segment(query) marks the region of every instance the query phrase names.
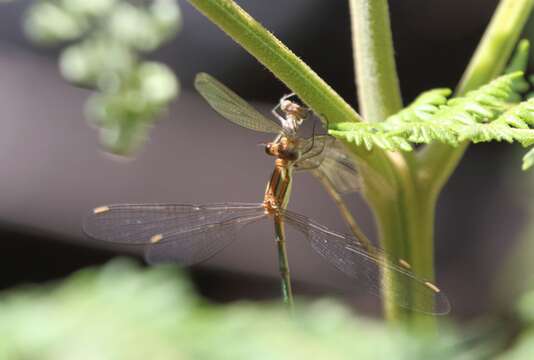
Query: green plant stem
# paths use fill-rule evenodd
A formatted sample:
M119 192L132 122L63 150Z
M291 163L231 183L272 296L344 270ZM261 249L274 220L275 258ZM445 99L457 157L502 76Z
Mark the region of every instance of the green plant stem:
M375 214L381 246L394 257L408 261L416 274L432 281L434 276L433 261L433 237L421 232L424 227L420 214L418 187L415 181L412 153L388 153L391 191L385 191L383 186L369 186L368 181L363 193ZM350 8L355 69L360 109L364 118L373 121L382 121L402 108L402 103L398 77L396 72L387 0L349 0ZM417 313L412 313L401 308L396 303L395 294L407 291L396 287L410 286L396 278L394 273L386 268L382 277L388 280L383 282L384 309L388 319L408 323L411 317L417 317Z
M502 73L508 61L519 38L521 32L532 10L534 4L534 0L501 0L489 25L456 90L456 95L463 95L467 92L487 83ZM419 176L425 187L437 200L437 196L458 164L469 144L465 142L456 148L436 142L427 146L418 154Z
M245 49L291 89L317 114L331 123L362 120L356 111L348 104L308 66L271 33L255 20L232 0L190 0L188 1Z
M349 0L351 19L355 72L360 112L367 121L382 121L402 108L402 101L398 78L396 71L387 0Z

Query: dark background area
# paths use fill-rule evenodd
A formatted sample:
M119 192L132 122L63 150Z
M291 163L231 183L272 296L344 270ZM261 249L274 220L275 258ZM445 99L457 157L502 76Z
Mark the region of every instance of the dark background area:
M96 133L83 119L83 104L89 91L71 87L60 78L56 63L57 49L38 48L28 43L22 32L22 14L29 0L0 5L0 112L2 119L0 139L0 288L57 279L85 266L102 263L119 254L128 254L128 249L107 248L84 237L80 229L81 220L87 210L101 204L121 202L164 202L197 203L231 201L259 202L273 164L255 144L269 140L219 119L192 90L192 79L197 72L204 71L213 75L266 112L287 89L266 70L185 2L181 1L185 25L177 39L152 55L172 67L181 81L183 92L166 117L155 126L149 142L133 161L118 161L100 152ZM513 195L516 181L520 181L520 155L515 147L492 144L472 146L441 196L437 216L436 255L438 282L452 301L454 317L468 319L483 314L496 305L492 300L492 281L525 221L525 203ZM435 87L454 87L474 50L496 5L496 0L469 1L391 1L392 24L400 79L405 104L423 90ZM356 106L347 3L303 0L287 2L254 0L239 3L270 29L352 104ZM201 292L213 300L226 301L245 298L264 299L277 297L279 293L271 228L267 225L246 230L240 241L212 260L189 271ZM302 239L288 245L297 294L339 296L357 308L373 312L379 308L375 299L315 256ZM332 203L310 175L302 175L296 182L290 207L336 229L344 228ZM347 198L357 217L370 234L374 233L372 218L358 194Z

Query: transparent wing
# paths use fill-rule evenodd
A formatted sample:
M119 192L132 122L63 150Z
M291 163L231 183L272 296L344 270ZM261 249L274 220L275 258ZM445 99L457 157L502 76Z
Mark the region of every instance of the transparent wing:
M312 170L312 174L326 177L339 194L346 194L356 192L361 189L361 180L354 162L346 152L342 145L339 141L335 141L325 149L324 159L320 166L316 169ZM316 172L320 172L320 174L315 174Z
M238 125L255 131L271 133L282 133L282 127L264 116L255 109L235 93L223 84L208 74L204 73L198 73L195 79L195 87L205 100L210 104L213 109L225 118Z
M380 282L393 283L397 286L390 287L395 302L403 307L430 314L445 314L449 312L450 306L446 296L433 284L417 277L409 269L409 264L403 261L396 261L377 248L370 249L365 247L359 240L352 236L336 233L306 217L289 211L284 211L283 216L285 221L306 235L310 242L313 249L337 268L349 276L361 280L360 284L365 287L372 293L380 297Z
M329 135L315 137L315 142L312 137L303 141L298 146L304 152L309 149L294 165L296 170L310 170L313 175L320 177L326 177L336 190L340 194L352 193L360 190L361 186L360 178L355 164L346 152L341 143Z
M245 216L256 213L256 209L263 209L261 204L230 203L200 205L188 204L124 204L104 206L96 208L85 218L83 228L86 234L95 239L113 243L137 245L144 244L149 244L154 241L153 236L160 234L165 234L177 232L185 232L211 224L218 223L241 216ZM166 239L160 239L160 243Z
M184 265L190 265L202 262L210 258L221 251L236 240L238 231L245 226L252 223L269 216L261 209L256 209L254 214L248 211L233 218L217 223L205 225L201 227L193 228L188 231L178 231L171 233L163 234L161 243L157 242L149 246L145 254L145 258L147 262L152 264L156 263L177 262Z
M201 262L218 253L235 240L237 231L245 225L267 216L261 204L225 203L221 204L197 205L168 204L113 205L96 208L86 219L84 223L84 231L90 236L99 240L116 243L135 245L149 245L145 255L148 262L178 261L185 265Z
M335 140L335 138L329 135L319 135L304 139L300 139L297 148L301 155L294 165L297 170L307 170L317 168L322 162L328 148Z

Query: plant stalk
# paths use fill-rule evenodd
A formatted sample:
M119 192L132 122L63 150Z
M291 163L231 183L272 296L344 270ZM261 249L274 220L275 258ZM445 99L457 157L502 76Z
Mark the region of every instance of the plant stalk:
M392 256L410 263L415 274L431 281L434 277L433 260L433 236L427 232L423 232L422 215L418 205L418 186L414 175L413 154L389 152L388 157L390 165L390 183L394 184L390 191L385 191L384 187L370 184L364 171L364 194L371 207L376 218L380 241L383 248ZM360 109L364 118L373 121L382 121L402 108L401 93L395 64L388 6L387 0L349 0L352 29L354 59ZM396 293L406 293L417 302L415 291L411 291L410 285L399 279L392 270L385 269L383 275L382 293L384 298L384 307L386 316L389 320L409 323L420 317L417 313L411 312L399 307L396 303ZM434 320L427 320L428 328Z
M395 64L387 0L349 0L352 30L353 48L353 55L356 77L357 92L360 112L367 121L381 122L402 108L402 102L400 88Z

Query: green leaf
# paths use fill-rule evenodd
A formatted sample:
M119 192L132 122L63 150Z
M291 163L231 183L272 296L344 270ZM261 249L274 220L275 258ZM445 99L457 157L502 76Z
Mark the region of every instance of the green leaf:
M429 143L436 141L456 146L465 141L470 141L474 143L494 141L518 142L525 147L534 145L534 110L534 99L515 104L508 102L514 93L513 83L522 77L522 73L516 72L500 77L476 90L469 92L465 96L447 100L451 92L449 89L437 89L428 91L422 94L409 106L380 123L338 123L331 126L329 132L332 135L370 150L375 146L388 150L399 150L408 151L412 149L411 144ZM534 155L530 152L524 157L523 169L532 166Z
M281 303L256 304L241 302L230 305L208 304L197 296L182 272L175 266L162 266L146 269L126 260L118 260L100 268L82 270L61 283L52 285L14 290L0 293L0 359L111 359L115 360L168 359L352 359L425 359L457 354L457 341L448 331L437 337L416 336L374 321L354 316L352 311L333 301L298 302L294 316L290 316Z

